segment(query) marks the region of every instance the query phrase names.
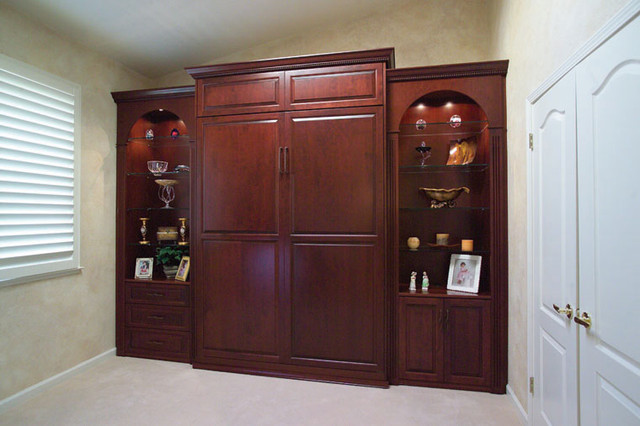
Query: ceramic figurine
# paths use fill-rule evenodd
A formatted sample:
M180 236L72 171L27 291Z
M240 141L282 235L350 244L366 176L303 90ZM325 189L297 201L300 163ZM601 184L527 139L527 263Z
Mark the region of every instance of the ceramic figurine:
M415 292L416 290L416 284L417 272L413 271L411 273L410 285L409 288L410 292Z
M429 279L426 272L427 271L423 271L422 280L422 291L427 291L429 287Z
M154 133L152 129L147 129L145 133L145 134L146 139L150 139L149 140L154 138Z

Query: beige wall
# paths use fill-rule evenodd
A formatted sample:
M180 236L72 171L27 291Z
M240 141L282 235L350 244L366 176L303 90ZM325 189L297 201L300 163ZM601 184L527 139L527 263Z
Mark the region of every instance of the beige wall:
M509 279L510 283L509 306L509 384L526 410L528 386L527 361L527 269L526 225L527 211L526 188L526 172L528 142L526 130L526 97L534 90L629 0L593 0L589 1L573 0L493 0L491 6L491 19L493 23L492 57L510 59L510 66L507 78L509 215Z
M410 0L401 2L391 2L387 9L376 14L350 23L349 25L337 24L327 27L312 29L302 36L292 37L264 43L223 57L213 58L208 63L236 62L279 57L389 47L395 47L396 67L421 66L457 62L469 62L487 60L490 51L489 44L490 29L489 12L486 1L448 0ZM158 79L154 82L159 86L193 84L193 79L183 70Z
M82 89L81 132L81 264L84 268L81 274L49 280L0 288L0 400L108 350L115 346L115 273L114 269L115 231L116 106L110 95L110 91L149 87L151 81L102 56L61 38L25 17L0 4L0 53L80 84Z

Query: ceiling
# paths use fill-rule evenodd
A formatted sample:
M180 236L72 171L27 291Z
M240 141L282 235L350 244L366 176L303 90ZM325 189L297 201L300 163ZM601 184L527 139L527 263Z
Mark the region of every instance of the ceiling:
M342 22L346 23L379 12L379 7L402 2L398 0L147 0L1 0L18 11L60 34L114 59L150 78L154 78L182 69L186 66L205 64L218 57L262 43L302 33L307 29Z

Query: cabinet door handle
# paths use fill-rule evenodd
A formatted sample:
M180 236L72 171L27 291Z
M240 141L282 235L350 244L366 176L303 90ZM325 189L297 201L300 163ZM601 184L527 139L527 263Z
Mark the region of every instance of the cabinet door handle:
M446 309L446 313L445 314L443 327L445 331L446 331L448 327L449 315L449 309Z
M284 173L283 164L282 165L283 155L283 147L279 147L278 159L278 163L279 173L282 174Z
M289 149L288 147L284 147L284 173L289 173L289 157L288 152L289 154Z
M154 293L148 292L147 295L153 297L164 297L164 293Z
M444 314L442 309L439 310L438 323L441 324L442 324L444 320Z

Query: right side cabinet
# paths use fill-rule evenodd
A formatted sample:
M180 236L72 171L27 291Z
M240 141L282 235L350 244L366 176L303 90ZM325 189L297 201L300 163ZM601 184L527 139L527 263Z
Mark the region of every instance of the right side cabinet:
M507 204L505 81L508 61L489 62L390 70L387 74L387 109L389 222L390 248L389 262L391 297L388 305L394 324L389 335L396 350L392 354L391 383L444 387L505 393L507 377ZM428 287L423 285L423 276L428 277Z

